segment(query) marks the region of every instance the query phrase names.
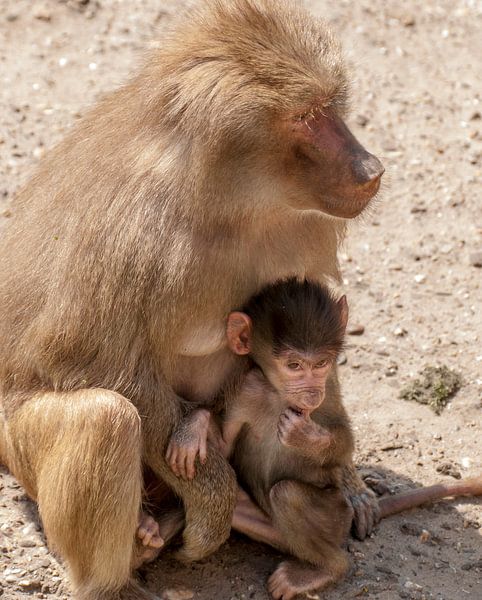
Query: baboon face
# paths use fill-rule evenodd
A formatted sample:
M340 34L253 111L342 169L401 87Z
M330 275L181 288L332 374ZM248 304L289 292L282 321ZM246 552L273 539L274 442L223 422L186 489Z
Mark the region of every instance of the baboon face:
M218 173L219 179L235 188L238 201L255 196L258 201L287 204L298 209L314 209L335 217L350 218L357 216L377 193L384 170L379 160L364 149L343 122L349 95L349 74L338 42L324 22L307 13L298 2L275 0L234 0L230 2L205 2L205 12L194 13L179 29L175 38L175 52L161 56L157 63L168 73L161 89L164 118L191 139L190 145L200 146L199 155L212 161L209 173ZM254 188L254 193L241 194L242 185Z
M349 97L349 73L339 44L325 23L296 8L292 3L269 0L246 0L236 6L241 10L226 20L224 29L209 31L210 52L192 66L192 54L201 55L199 48L191 51L187 59L187 68L196 70L196 89L183 89L183 97L188 96L196 118L208 119L204 132L215 131L217 136L230 143L236 169L242 156L248 156L248 180L265 183L264 191L274 199L298 209L314 209L335 217L352 218L360 214L378 191L384 170L379 160L363 148L344 123ZM220 155L224 162L228 154L224 143ZM204 107L199 103L204 96ZM219 48L223 44L222 58ZM179 107L185 111L186 103Z
M295 195L295 206L316 209L334 217L353 218L360 214L379 190L381 179L384 169L380 161L360 144L347 127L341 117L333 110L314 107L307 114L294 116L287 122L285 131L286 163L287 176L300 192Z

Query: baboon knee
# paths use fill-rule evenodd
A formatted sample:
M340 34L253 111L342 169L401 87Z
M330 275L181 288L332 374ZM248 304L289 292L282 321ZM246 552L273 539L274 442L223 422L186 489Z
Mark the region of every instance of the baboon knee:
M106 427L106 431L110 431L112 436L122 436L124 440L140 439L141 425L141 420L137 408L127 399L121 395L113 391L96 389L94 390L83 391L83 398L86 401L85 408L89 416L102 431Z
M340 491L335 488L322 489L313 485L293 480L285 480L277 483L272 487L269 494L273 521L285 538L289 540L290 550L294 556L330 570L334 577L341 577L348 568L348 560L341 548L347 537L350 523L351 510Z
M64 558L69 565L73 582L87 598L99 598L98 589L110 590L127 583L130 576L134 537L141 505L142 478L140 417L136 409L125 397L106 390L84 390L73 393L68 400L75 408L70 412L68 408L62 413L67 434L60 437L58 444L46 457L39 479L38 494L39 510L49 542ZM66 399L62 397L64 407Z
M281 507L286 504L287 500L291 501L298 491L298 486L295 481L287 480L277 482L271 488L269 494L270 502L272 506Z

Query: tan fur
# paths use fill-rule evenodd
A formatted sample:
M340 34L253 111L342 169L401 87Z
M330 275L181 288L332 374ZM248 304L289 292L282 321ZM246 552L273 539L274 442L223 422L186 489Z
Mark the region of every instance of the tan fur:
M50 546L59 550L69 563L74 584L78 587L80 597L88 598L100 590L120 588L119 583L129 579L131 554L141 498L142 479L140 418L134 406L116 393L95 389L66 393L44 394L26 401L9 419L8 434L12 444L10 467L31 497L38 501L40 514ZM89 531L94 534L87 537L84 532Z
M305 188L304 172L291 150L292 130L327 110L343 113L348 82L339 48L326 26L288 3L271 0L211 0L173 29L135 77L99 102L44 159L32 179L19 192L0 244L0 393L8 427L0 443L1 455L9 447L6 462L38 502L49 540L68 561L83 598L134 597L128 571L141 492L139 468L141 459L183 499L187 517L182 558L197 559L216 549L228 535L235 496L235 478L228 464L213 449L191 483L173 477L163 457L169 436L181 418L184 402L177 393L186 393L188 402L200 402L230 378L234 364L228 360L210 375L203 367L204 352L216 349L225 316L267 282L292 274L307 275L322 280L339 277L336 250L345 228L343 222L323 217L324 185ZM202 331L214 337L205 349ZM52 481L61 492L53 493Z

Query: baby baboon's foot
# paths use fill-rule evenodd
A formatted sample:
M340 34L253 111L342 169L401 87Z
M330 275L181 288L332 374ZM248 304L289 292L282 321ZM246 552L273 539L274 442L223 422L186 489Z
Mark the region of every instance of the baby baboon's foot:
M140 519L137 531L137 550L134 562L134 568L139 568L142 564L153 561L157 557L165 543L160 534L159 524L149 515L146 513L142 513Z
M280 564L268 580L268 589L270 593L275 600L290 600L303 593L323 589L333 582L333 577L329 575L320 568L296 561L285 561Z

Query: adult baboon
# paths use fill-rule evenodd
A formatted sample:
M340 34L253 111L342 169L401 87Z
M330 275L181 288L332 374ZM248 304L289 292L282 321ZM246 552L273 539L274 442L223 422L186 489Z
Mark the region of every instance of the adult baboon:
M141 504L142 464L167 483L182 500L187 514L181 558L195 560L213 551L228 536L235 497L235 476L225 459L212 447L192 482L174 476L164 458L168 439L190 407L213 397L236 371L236 358L223 346L225 317L266 283L293 274L321 280L339 277L336 250L345 228L343 219L358 216L378 190L384 167L357 142L343 122L347 97L347 77L339 46L325 25L292 4L273 0L211 0L173 28L134 78L98 103L43 160L31 181L19 193L0 245L0 371L6 463L36 500L49 542L67 561L80 599L147 598L131 579L133 544ZM351 465L344 474L348 494L353 500L362 536L374 515L364 486Z

